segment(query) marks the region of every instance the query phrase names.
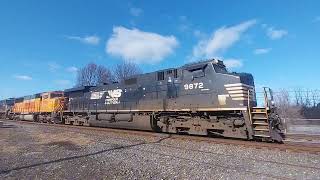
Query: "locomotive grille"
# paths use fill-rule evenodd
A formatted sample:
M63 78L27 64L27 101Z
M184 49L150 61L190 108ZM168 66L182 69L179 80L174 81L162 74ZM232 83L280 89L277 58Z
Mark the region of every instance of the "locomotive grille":
M233 100L237 100L241 101L244 100L248 100L248 91L250 91L249 94L249 98L254 101L255 101L254 88L255 87L246 84L240 83L237 83L233 84L226 84L224 85L229 94L232 99Z

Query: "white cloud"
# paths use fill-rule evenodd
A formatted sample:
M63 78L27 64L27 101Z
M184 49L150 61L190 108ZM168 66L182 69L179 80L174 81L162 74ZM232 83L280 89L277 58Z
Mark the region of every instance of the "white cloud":
M150 32L145 32L138 29L128 29L124 27L119 26L113 28L113 34L109 39L106 44L106 52L111 55L121 57L129 61L133 61L137 63L155 63L159 62L169 55L173 53L175 48L178 46L178 42L174 36L164 36L156 33Z
M32 77L27 75L16 75L13 77L19 80L32 80Z
M71 81L62 79L63 80L55 80L55 82L54 80L55 84L62 86L66 86L71 85Z
M267 34L269 38L273 40L280 39L287 35L288 33L288 31L281 29L274 29L274 27L268 27L267 30Z
M254 55L255 53L256 55L269 53L272 49L270 48L258 48L260 49L255 49L254 51Z
M139 17L142 13L144 11L140 8L131 7L130 10L130 14L137 17L138 15Z
M226 59L223 61L227 68L233 69L234 68L239 68L243 66L242 61L239 59Z
M78 68L73 66L69 67L65 70L68 72L72 73L76 73L78 70Z
M98 36L92 35L94 36L86 36L82 37L78 36L67 36L68 39L80 41L80 42L91 45L98 45L100 41L100 38Z
M240 39L241 35L249 28L255 24L256 24L256 20L250 20L241 23L237 25L229 27L222 27L213 32L209 38L201 40L198 43L193 49L193 53L192 57L193 59L206 58L210 58L218 56L222 53L229 48Z

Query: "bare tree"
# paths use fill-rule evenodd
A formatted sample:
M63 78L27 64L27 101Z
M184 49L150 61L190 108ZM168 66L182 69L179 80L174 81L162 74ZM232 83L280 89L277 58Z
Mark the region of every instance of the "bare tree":
M311 95L312 97L312 106L315 107L316 107L319 102L318 98L319 96L319 91L315 90L313 90Z
M310 95L310 91L307 89L304 94L305 95L304 98L304 104L303 105L307 107L309 107L311 104Z
M100 84L107 83L114 80L112 72L110 70L103 66L99 65L97 69L97 83Z
M281 90L275 94L275 101L278 108L278 112L281 117L284 118L301 118L301 107L302 106L296 105L300 103L300 98L299 93L301 93L300 91L298 92L295 91L295 103L292 103L290 99L290 94L287 90L283 89Z
M110 82L112 79L112 74L110 70L105 67L101 65L98 65L94 63L89 63L84 67L79 69L77 73L77 81L76 86L94 86L99 84L106 83Z
M289 109L290 105L289 92L283 89L281 90L277 93L275 95L275 102L278 107L278 112L281 117L287 118L288 116Z
M143 73L142 72L142 71L135 63L129 62L122 62L124 63L118 64L115 68L114 72L115 80L119 82L120 82L131 76L139 74Z
M303 105L302 89L300 88L296 88L295 90L294 88L295 100L296 106L300 106Z

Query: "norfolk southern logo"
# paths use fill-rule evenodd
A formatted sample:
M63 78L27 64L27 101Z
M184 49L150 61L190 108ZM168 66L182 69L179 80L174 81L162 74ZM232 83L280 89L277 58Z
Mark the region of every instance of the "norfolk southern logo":
M106 91L99 91L97 92L92 92L91 95L90 99L101 99L104 94Z
M109 90L106 92L108 92L108 96L107 94L105 104L120 104L120 102L119 98L121 97L122 93L122 89L117 89L113 90Z
M120 104L120 100L119 99L122 95L122 89L116 89L112 90L104 91L92 92L91 95L90 99L101 99L107 91L107 94L105 98L105 104L111 105L112 104Z

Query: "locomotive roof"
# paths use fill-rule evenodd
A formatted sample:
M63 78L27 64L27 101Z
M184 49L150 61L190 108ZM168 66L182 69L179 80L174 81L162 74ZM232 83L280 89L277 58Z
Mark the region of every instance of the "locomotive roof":
M224 65L223 61L216 59L210 59L208 60L204 60L196 62L189 63L182 66L183 67L193 66L198 65L202 65L210 63L219 64L217 65L221 65L225 66Z
M175 68L175 67L170 68L162 69L155 71L150 72L141 74L137 74L126 78L128 79L136 77L143 75L150 74L157 72L170 70L179 69L186 69L188 67L193 66L191 67L195 66L200 65L198 66L204 65L210 63L212 63L220 65L225 66L223 62L223 61L215 59L211 59L207 60L201 60L196 62L188 63L179 67Z
M38 93L30 95L28 95L20 97L14 98L9 98L12 99L16 99L20 100L20 99L24 100L28 100L36 98L41 98L39 97L43 94L50 93L63 93L63 91L48 91L46 92Z
M9 105L14 103L15 99L16 98L10 98L6 99L0 100L0 104L9 104Z
M210 59L208 60L204 60L196 62L186 64L176 68L171 68L163 69L146 73L138 74L127 77L125 80L142 77L143 76L153 75L154 73L171 70L178 69L184 69L195 68L207 65L209 63L211 63L219 65L225 67L225 64L224 66L223 61L215 59ZM84 87L80 87L76 88L72 88L67 90L65 90L65 92L76 91L80 91L84 90L82 88ZM95 86L88 86L88 88L93 87Z
M128 79L134 78L138 78L141 76L143 76L153 74L157 72L172 70L177 69L188 69L188 67L193 68L196 66L203 66L209 63L213 63L221 66L225 66L223 63L223 61L215 59L207 59L209 60L204 60L196 62L188 63L182 66L175 68L176 67L171 68L163 69L156 71L140 74L135 75L125 78ZM18 98L9 98L12 99L29 99L33 97L37 97L41 94L46 93L57 93L64 92L64 93L80 91L87 91L92 87L96 87L94 86L81 86L83 87L78 87L66 89L63 91L51 91L47 92L39 93L32 95L22 97Z
M0 101L0 102L7 101L12 101L16 98L9 98L1 100Z
M63 91L65 92L65 93L78 91L82 91L87 90L92 87L96 87L94 86L81 86L79 87L70 88Z

